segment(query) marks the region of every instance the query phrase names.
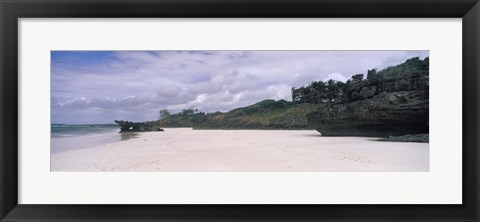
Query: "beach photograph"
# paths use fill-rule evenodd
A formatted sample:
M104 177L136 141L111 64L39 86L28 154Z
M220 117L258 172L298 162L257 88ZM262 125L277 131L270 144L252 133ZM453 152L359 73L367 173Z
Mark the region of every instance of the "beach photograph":
M430 172L429 128L429 50L366 50L362 51L288 50L146 50L76 51L59 50L51 52L51 107L50 172Z

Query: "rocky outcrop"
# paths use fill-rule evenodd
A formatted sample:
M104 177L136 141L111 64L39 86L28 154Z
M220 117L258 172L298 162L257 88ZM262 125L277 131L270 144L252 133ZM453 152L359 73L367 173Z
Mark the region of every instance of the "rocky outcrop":
M428 57L423 60L416 58L409 59L404 63L394 67L387 68L377 73L374 69L368 71L367 79L363 80L363 74L353 76L346 84L343 97L319 106L318 110L307 115L308 122L324 136L373 136L377 137L396 136L410 134L424 134L429 132L429 61Z
M379 139L378 141L393 142L408 142L425 143L429 143L429 134L414 134L416 135L411 135L395 136L391 136Z
M153 121L147 122L132 122L120 120L115 120L115 124L116 122L120 127L120 132L138 132L157 131L164 131L163 129L159 127L157 122Z

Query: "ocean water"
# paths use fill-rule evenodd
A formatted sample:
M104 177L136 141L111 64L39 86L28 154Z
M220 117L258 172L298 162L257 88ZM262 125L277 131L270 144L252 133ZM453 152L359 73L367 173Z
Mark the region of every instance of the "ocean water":
M119 131L119 127L115 125L109 124L95 124L81 125L59 124L52 124L51 127L51 136L54 137L64 137L79 136L84 135L95 134L107 132L116 129Z
M56 124L51 124L51 153L57 153L71 150L89 148L129 139L135 137L137 134L129 133L119 133L119 126L108 124L97 125L93 124L87 125L78 125Z

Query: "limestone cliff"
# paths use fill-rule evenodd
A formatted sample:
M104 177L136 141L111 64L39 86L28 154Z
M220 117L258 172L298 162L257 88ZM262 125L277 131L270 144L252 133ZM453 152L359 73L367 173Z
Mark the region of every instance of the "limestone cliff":
M369 70L367 79L363 79L363 74L355 75L346 85L342 97L322 105L314 112L307 115L308 123L323 135L328 136L376 136L380 137L413 134L423 134L429 132L429 57L423 60L416 58L409 59L405 63L376 72L375 70Z

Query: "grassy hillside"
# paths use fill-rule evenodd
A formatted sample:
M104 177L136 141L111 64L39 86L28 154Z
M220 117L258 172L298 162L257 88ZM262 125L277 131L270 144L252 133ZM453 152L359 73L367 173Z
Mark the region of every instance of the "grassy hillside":
M401 64L383 69L378 72L374 69L367 71L367 78L364 80L364 74L356 74L344 83L339 81L332 80L324 81L313 81L309 85L291 89L292 102L281 100L265 100L249 106L235 109L228 112L203 113L193 109L185 109L176 114L171 114L166 108L159 111L161 120L142 123L135 123L124 121L116 121L124 129L137 130L158 130L162 127L192 127L196 129L316 129L324 135L339 136L385 136L411 134L428 134L428 90L429 58L422 59L415 57L407 60ZM412 136L402 138L389 138L389 140L412 140ZM429 139L420 139L424 141Z
M283 100L276 101L272 100L265 100L258 103L245 107L235 109L225 113L217 112L213 113L193 112L190 110L185 110L180 113L167 116L159 121L159 125L163 127L192 127L196 129L305 129L309 128L307 122L305 115L315 110L316 105L310 104L296 104Z

